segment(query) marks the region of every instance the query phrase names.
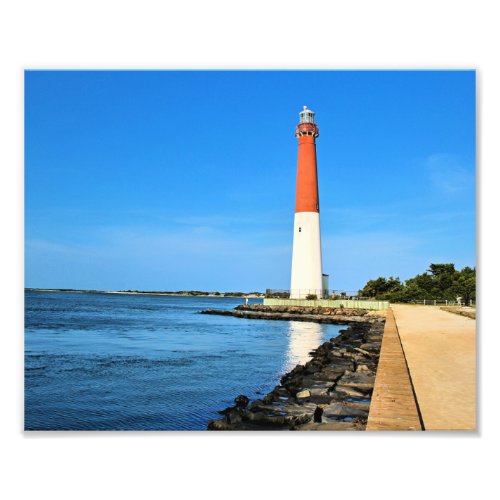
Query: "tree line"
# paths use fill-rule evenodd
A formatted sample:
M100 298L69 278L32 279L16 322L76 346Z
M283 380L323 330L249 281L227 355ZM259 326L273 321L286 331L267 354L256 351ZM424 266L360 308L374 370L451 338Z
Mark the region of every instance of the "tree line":
M465 267L461 270L456 270L453 263L445 264L430 264L429 269L425 272L403 282L397 277L381 277L368 281L364 287L359 292L359 297L373 298L379 300L388 300L394 302L411 302L417 300L457 301L457 297L461 297L463 302L468 304L470 300L476 301L476 268Z

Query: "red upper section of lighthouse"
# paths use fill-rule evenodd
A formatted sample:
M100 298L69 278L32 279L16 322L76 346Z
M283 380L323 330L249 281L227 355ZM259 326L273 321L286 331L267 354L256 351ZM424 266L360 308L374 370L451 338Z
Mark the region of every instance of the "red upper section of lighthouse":
M300 122L297 126L295 135L298 137L298 165L297 172L296 203L295 212L319 212L319 202L315 138L319 136L319 129L314 120L314 113L304 106L304 110L300 114Z

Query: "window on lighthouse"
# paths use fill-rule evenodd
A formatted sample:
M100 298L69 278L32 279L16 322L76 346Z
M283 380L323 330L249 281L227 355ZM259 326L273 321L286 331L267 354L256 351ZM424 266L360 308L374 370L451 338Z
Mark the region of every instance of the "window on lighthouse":
M304 113L303 116L303 122L306 123L310 123L310 114L308 113Z

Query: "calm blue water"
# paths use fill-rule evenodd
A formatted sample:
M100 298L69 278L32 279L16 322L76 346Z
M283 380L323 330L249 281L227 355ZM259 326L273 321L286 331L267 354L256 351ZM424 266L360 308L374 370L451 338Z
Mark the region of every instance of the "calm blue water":
M25 292L25 429L112 430L141 430L206 429L207 420L220 416L215 412L232 404L235 396L242 394L255 398L276 386L282 374L308 359L308 352L327 339L337 335L342 326L310 323L256 320L196 314L207 308L232 308L243 303L243 299L91 294L87 293Z

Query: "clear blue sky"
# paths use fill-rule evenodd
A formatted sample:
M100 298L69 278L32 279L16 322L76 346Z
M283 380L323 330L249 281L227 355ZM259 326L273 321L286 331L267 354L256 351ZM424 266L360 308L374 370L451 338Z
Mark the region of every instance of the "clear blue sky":
M329 272L335 289L356 290L371 278L393 275L405 279L426 270L430 263L453 262L459 267L475 265L475 72L467 71L214 72L118 72L68 72L28 71L25 76L25 284L29 287L165 290L193 289L250 291L289 287L292 243L297 146L294 129L303 104L315 111L321 134L317 146L324 273Z

